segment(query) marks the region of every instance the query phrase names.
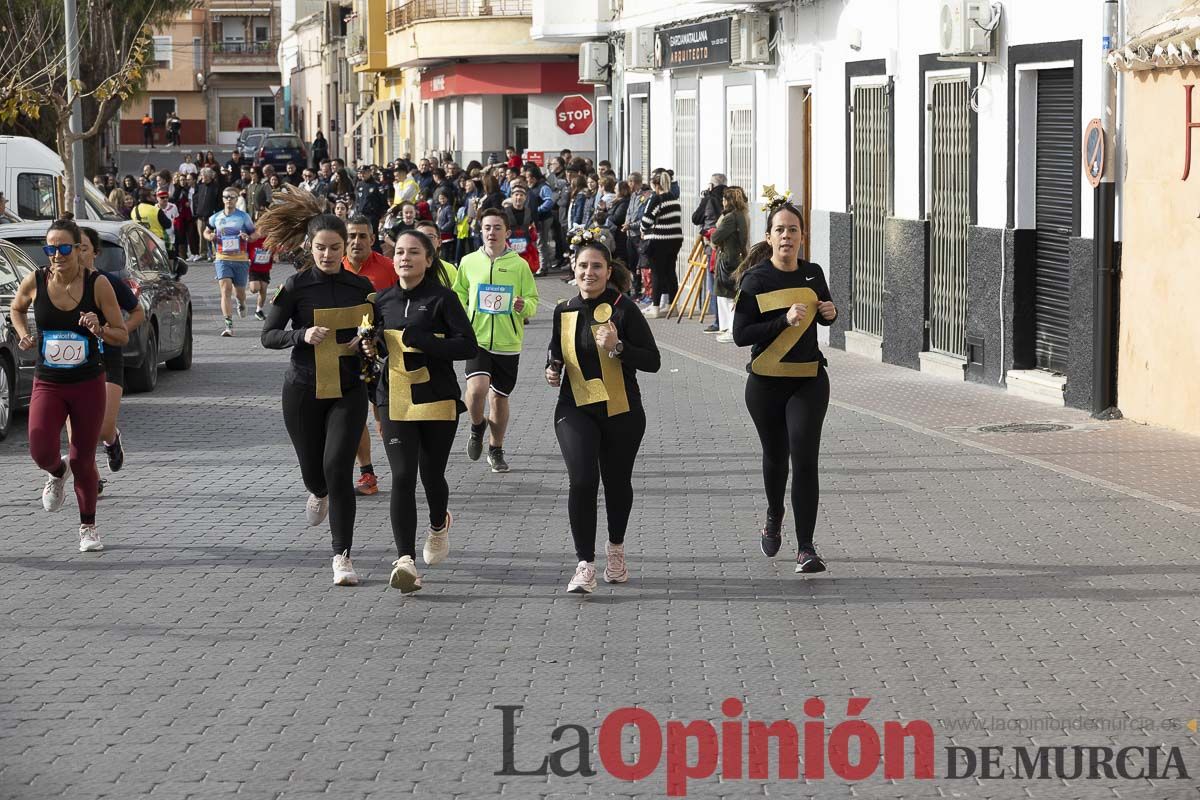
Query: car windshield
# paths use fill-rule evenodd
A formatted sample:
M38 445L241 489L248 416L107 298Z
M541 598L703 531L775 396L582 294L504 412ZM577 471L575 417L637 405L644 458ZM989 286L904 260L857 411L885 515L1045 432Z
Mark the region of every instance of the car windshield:
M85 180L84 186L86 202L99 219L111 221L121 221L123 218L109 202L102 192L89 180Z
M259 147L265 137L265 134L252 134L247 136L245 142L246 147L253 149Z
M110 240L106 237L102 237L102 248L95 265L102 271L110 273L120 273L126 266L126 257L123 249L118 243ZM9 239L12 243L16 245L39 267L44 267L48 265L48 259L42 249L45 243L44 238L23 237Z
M272 136L267 138L264 147L279 148L295 148L299 146L298 138L291 136Z

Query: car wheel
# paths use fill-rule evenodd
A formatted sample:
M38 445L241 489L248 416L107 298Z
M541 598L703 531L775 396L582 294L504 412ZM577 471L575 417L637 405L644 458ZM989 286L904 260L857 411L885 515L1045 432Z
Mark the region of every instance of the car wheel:
M190 308L189 309L185 329L183 347L179 355L165 362L167 367L172 370L180 371L190 369L192 364L193 348L192 321L192 316Z
M16 405L16 385L15 370L6 358L0 358L0 440L4 440L10 432Z
M142 363L135 369L126 371L126 381L131 392L152 392L157 385L159 350L156 330L152 325L147 338L145 356Z

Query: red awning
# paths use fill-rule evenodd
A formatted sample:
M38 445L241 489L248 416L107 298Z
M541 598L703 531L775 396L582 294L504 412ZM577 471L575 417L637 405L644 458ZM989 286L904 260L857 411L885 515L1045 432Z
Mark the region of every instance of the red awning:
M592 95L595 87L578 83L578 67L575 61L562 62L522 63L480 63L458 64L426 72L421 78L421 96L424 100L467 95L523 95L580 93Z

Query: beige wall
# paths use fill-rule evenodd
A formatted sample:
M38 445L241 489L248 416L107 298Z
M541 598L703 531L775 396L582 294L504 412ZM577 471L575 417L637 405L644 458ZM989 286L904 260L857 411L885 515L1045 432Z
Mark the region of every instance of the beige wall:
M1120 305L1118 405L1127 418L1200 434L1200 315L1200 271L1196 257L1200 247L1200 130L1193 133L1193 161L1190 179L1182 183L1184 161L1185 83L1200 83L1200 70L1163 70L1139 73L1126 77L1127 99L1125 114L1128 161L1124 200L1124 237ZM1195 89L1194 114L1200 120L1200 87Z
M530 38L530 17L493 17L489 18L421 21L387 35L387 66L392 69L415 63L420 60L447 60L461 58L499 57L509 55L532 56L561 55L578 55L579 45L535 41Z

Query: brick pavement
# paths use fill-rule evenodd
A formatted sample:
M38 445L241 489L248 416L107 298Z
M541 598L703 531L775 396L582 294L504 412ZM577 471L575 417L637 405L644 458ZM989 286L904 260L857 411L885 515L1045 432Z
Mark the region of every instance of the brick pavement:
M1122 422L1077 433L997 437L961 431L977 424L1052 418L1082 424L1081 416L831 352L834 396L824 439L823 509L817 536L833 570L814 579L794 576L790 559L765 560L756 550L761 494L754 433L740 401L742 355L672 321L652 323L664 347L663 371L642 382L651 425L639 464L637 505L629 537L632 582L582 599L562 592L573 566L565 515L565 479L549 422L554 397L538 376L550 313L533 325L509 446L514 472L494 477L456 451L449 468L456 522L449 561L426 572L426 590L409 598L385 589L392 552L385 493L360 501L355 563L365 583L355 590L330 586L327 533L302 525L303 488L277 410L286 355L262 350L247 323L232 340L220 339L205 265L187 279L198 297L196 363L189 373L165 373L156 394L129 398L123 413L130 458L100 505L106 552L76 554L72 511L46 516L37 501L41 483L18 434L0 445L0 529L8 545L0 570L0 798L421 797L662 797L665 769L636 784L610 778L495 776L502 763L500 705L522 704L516 766L527 770L551 750L554 726L575 723L591 731L593 768L598 727L610 710L636 703L665 719L721 721L721 700L739 696L752 719L804 721L803 700L824 697L831 727L844 719L847 696L871 697L864 719L934 721L939 776L948 745L1179 745L1193 777L1200 768L1197 737L1185 730L1014 733L996 730L990 719L1197 717L1198 524L1182 467L1196 454L1196 441ZM878 774L862 783L697 779L688 797L1195 798L1197 781L886 781ZM949 720L975 719L987 730L950 729ZM551 278L539 284L548 297L566 290Z

